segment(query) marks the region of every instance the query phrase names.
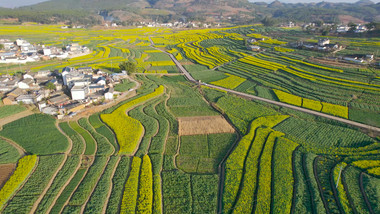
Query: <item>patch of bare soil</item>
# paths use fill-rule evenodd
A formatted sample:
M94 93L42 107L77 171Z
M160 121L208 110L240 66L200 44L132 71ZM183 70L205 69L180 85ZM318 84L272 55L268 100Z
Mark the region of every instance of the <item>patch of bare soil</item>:
M13 173L16 167L16 164L1 164L0 167L0 190L6 182Z
M327 65L338 67L351 68L362 68L366 66L361 65L357 65L350 63L339 62L339 61L326 60L314 58L315 59L309 59L310 61L322 64Z
M348 15L339 15L339 19L343 24L347 24L351 22L359 24L363 24L366 22L361 19Z
M234 128L221 116L207 116L203 117L184 117L178 118L179 124L179 135L195 135L206 134L227 133L231 133L235 132Z

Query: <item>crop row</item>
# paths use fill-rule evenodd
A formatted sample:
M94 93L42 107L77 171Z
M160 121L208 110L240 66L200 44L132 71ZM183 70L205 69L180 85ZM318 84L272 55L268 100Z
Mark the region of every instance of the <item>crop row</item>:
M274 48L275 51L284 52L292 52L295 50L291 49L277 46L275 47Z
M130 111L129 110L129 115L140 122L143 126L145 131L144 135L138 149L136 153L136 156L140 157L144 156L148 152L152 139L152 138L157 132L159 128L158 126L158 122L153 118L145 114L143 110L144 106L139 106Z
M320 81L328 83L330 83L347 87L353 87L357 89L366 89L374 91L380 91L380 86L378 85L361 82L350 80L343 79L341 78L329 77L324 75L306 71L302 69L293 66L289 66L289 68L286 68L282 70L300 77L304 79L315 81Z
M211 69L219 65L221 65L230 61L234 59L233 58L223 53L223 48L221 47L216 47L204 48L199 45L198 42L193 42L192 44L188 43L189 44L182 43L177 46L178 47L182 49L186 56L186 57L195 61L200 64L204 65L210 68Z
M20 159L21 155L17 149L12 145L6 141L0 138L0 164L15 163Z
M107 138L110 143L112 144L115 149L115 151L116 153L119 147L119 146L116 141L115 135L100 119L100 115L98 114L93 114L95 115L91 115L88 120L89 120L90 124L93 126L96 131L97 132Z
M107 214L114 213L118 213L121 211L119 210L123 194L124 186L129 172L130 164L130 158L126 156L122 156L117 167L113 177L112 178L112 191L107 204L106 212Z
M114 152L114 148L113 147L108 140L108 139L103 136L95 131L91 126L89 123L87 118L82 118L78 120L78 122L82 128L86 129L92 136L96 141L97 147L96 155L109 155L113 153Z
M344 71L340 69L328 68L330 67L321 66L314 64L313 64L299 60L283 56L280 58L282 58L289 61L295 62L301 64L308 65L306 66L314 67L320 69L328 70L329 71L342 72Z
M109 196L109 194L108 193L112 191L111 180L116 164L117 164L120 157L114 156L112 156L107 164L107 165L93 192L86 205L84 211L84 213L102 213L106 203Z
M322 198L325 207L327 212L335 213L340 212L344 212L339 203L339 199L338 194L335 188L333 186L337 183L332 178L334 166L336 166L336 160L330 159L323 156L318 156L314 161L313 165L314 169L314 174L318 185L318 189Z
M178 170L172 170L170 171L166 171L162 172L163 190L163 213L191 213L192 208L192 204L191 183L190 175Z
M135 149L140 138L142 134L143 130L142 126L140 122L126 115L126 111L132 107L164 93L164 86L159 86L154 92L138 98L124 104L110 114L101 114L101 119L111 127L115 131L120 147L119 154L128 154L132 153Z
M260 157L263 149L266 144L266 140L271 131L270 129L266 129L258 128L253 142L251 147L248 151L248 154L244 163L245 172L242 176L241 183L240 194L236 195L235 199L234 199L236 203L232 213L253 213L254 206L255 196L256 189L258 189L260 180L261 173L259 174ZM262 197L257 193L257 209L262 211L258 200ZM227 214L229 211L225 205L223 211ZM269 199L264 196L268 200L263 203L270 203L270 196ZM257 212L262 213L266 213L270 210L265 210L265 212ZM266 164L270 166L269 161L263 164Z
M81 135L84 140L86 144L84 154L87 155L91 155L95 154L96 148L96 143L94 139L92 137L86 130L79 126L79 124L75 121L70 121L69 124L71 128L79 134Z
M150 213L152 212L153 202L153 181L152 164L150 159L148 155L143 156L143 161L141 167L139 186L138 191L138 195L136 209L136 213Z
M346 167L347 165L346 163L342 162L341 162L334 167L333 172L333 178L337 185L336 186L337 192L339 199L339 201L345 213L351 213L353 212L348 199L347 197L347 193L344 187L341 177L340 178L342 169Z
M358 214L359 213L370 213L366 203L362 194L362 191L359 182L360 173L362 173L358 169L352 166L347 166L342 172L341 178L346 191L348 194L349 199L352 203L352 208L356 210Z
M64 155L52 155L48 156L40 156L39 158L37 167L23 186L13 197L12 199L4 209L1 213L28 213L32 208L34 204L43 192L49 182L53 177L54 174L64 159Z
M87 169L79 169L69 183L62 192L57 199L54 205L51 210L51 213L60 213L64 207L64 206L71 196L87 171Z
M266 213L270 212L271 208L272 187L272 182L273 177L272 172L272 158L275 142L277 138L283 136L284 134L280 132L275 131L270 133L265 143L265 148L263 148L262 154L260 160L260 167L258 173L257 195L256 206L255 210L259 213Z
M225 88L232 89L236 88L237 87L241 84L246 81L246 79L233 75L229 74L225 74L228 76L227 78L212 82L210 83L212 84L220 86Z
M59 192L63 186L67 181L72 174L76 172L77 166L79 165L80 161L79 156L69 156L66 161L62 168L58 173L53 182L39 204L36 210L37 213L44 213L48 212L49 208L57 197Z
M226 96L218 99L216 105L224 111L235 126L244 134L248 133L247 128L252 120L259 117L267 115L275 115L279 113L274 110L254 102L248 101L244 99L236 97L230 96Z
M275 129L295 138L298 142L304 146L320 153L326 154L336 154L333 152L345 151L344 154L354 152L350 154L358 154L359 151L364 152L368 152L372 150L372 149L364 147L371 145L375 142L372 138L358 131L348 128L340 127L335 125L320 123L322 122L308 121L292 117L275 127ZM322 149L324 150L317 150Z
M348 107L324 102L320 102L318 101L300 97L292 94L288 93L275 89L273 89L278 99L282 102L297 106L301 106L307 108L336 116L342 117L344 118L348 118Z
M132 162L131 168L128 179L125 185L122 201L120 211L120 213L135 213L137 200L138 193L139 177L140 169L142 160L138 157L133 157Z
M90 168L89 169L86 175L79 185L77 189L76 189L69 202L69 205L80 206L84 204L88 198L96 185L99 179L102 174L105 167L108 161L107 157L100 156L96 156L94 162Z
M27 178L37 163L38 159L36 155L28 155L30 156L25 156L18 161L17 167L13 174L4 185L0 190L0 210L3 208L6 203L15 192L22 184Z
M224 212L229 212L233 207L238 194L239 186L243 177L243 172L245 165L246 158L253 139L255 138L255 133L257 128L261 126L273 127L274 126L287 118L289 116L281 115L275 115L273 116L261 117L255 120L251 124L250 131L241 139L237 146L227 159L225 167L225 171L226 173L224 182L223 197L223 208Z
M272 164L273 172L272 178L273 186L272 184L273 200L272 199L273 207L273 213L291 213L291 207L294 206L292 200L294 196L293 195L294 182L293 173L293 155L295 150L298 146L298 144L286 138L280 137L279 139L278 137L274 149Z
M85 146L83 141L79 134L72 129L69 125L68 122L60 122L59 125L60 129L71 139L72 143L72 148L70 152L70 154L77 154L75 155L83 154L84 150L84 146Z

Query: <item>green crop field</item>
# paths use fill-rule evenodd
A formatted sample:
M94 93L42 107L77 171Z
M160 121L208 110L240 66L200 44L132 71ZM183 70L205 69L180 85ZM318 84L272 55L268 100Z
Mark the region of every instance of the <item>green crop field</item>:
M11 105L7 106L1 106L0 109L0 119L5 117L13 115L26 110L27 109L23 106L19 105Z
M152 28L62 29L57 25L2 25L0 38L22 38L35 42L61 45L73 42L90 47L91 53L84 56L61 60L55 59L18 65L0 65L0 73L14 74L21 69L35 72L46 69L59 70L66 66L76 67L89 66L110 73L119 71L118 64L129 59L137 65L136 74L129 75L138 85L126 79L114 86L115 90L128 95L120 101L114 101L104 110L61 120L42 114L34 114L4 124L0 130L0 167L11 171L9 175L0 189L0 213L195 213L380 213L380 137L378 132L356 128L348 124L262 101L256 101L235 95L226 89L269 99L312 111L380 127L380 72L378 68L365 65L357 66L341 66L323 61L332 54L292 48L290 43L304 39L316 41L320 36L304 38L306 34L281 28L252 25L225 28L187 29ZM222 133L218 130L209 130L203 134L183 135L182 129L191 129L183 125L184 117L195 119L194 129L204 121L212 121L213 117L223 118L235 129L234 133ZM342 56L347 52L370 53L379 48L379 38L330 37L333 42L341 42L350 45L335 55ZM25 111L26 106L0 106L0 119ZM169 56L161 51L172 54L196 81L188 81ZM258 53L246 48L252 38L266 38L252 43L266 50ZM133 87L138 88L132 93L127 90ZM151 47L151 39L158 49Z
M15 148L7 142L1 139L0 140L0 164L11 163L15 163L20 158L20 154L17 150L16 148Z
M56 153L60 153L66 151L68 147L68 140L59 132L55 126L55 119L49 116L41 114L36 114L29 116L5 125L0 133L1 135L14 141L18 143L28 152L33 154L44 155ZM41 132L36 132L36 129L41 130Z

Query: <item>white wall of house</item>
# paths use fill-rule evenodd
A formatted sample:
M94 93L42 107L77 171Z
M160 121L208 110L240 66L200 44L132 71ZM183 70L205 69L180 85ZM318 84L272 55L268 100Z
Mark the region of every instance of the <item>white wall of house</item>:
M113 100L114 99L113 94L114 93L108 92L106 93L105 94L105 99L108 100Z
M73 100L81 100L85 99L86 94L84 89L81 89L77 90L71 90L72 101Z
M29 85L24 83L25 82L19 82L18 85L19 88L22 89L28 89L31 87Z

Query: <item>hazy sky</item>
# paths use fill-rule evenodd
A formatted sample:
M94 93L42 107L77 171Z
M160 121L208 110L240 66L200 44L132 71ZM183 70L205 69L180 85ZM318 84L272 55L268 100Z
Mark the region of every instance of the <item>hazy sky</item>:
M358 1L360 0L279 0L280 2L289 3L302 3L319 2L323 2L321 1L330 2L336 2L334 3L340 2L344 2L353 3ZM274 1L272 0L248 0L251 2L265 2L269 3ZM376 3L380 2L380 0L370 0L375 3Z
M18 7L22 6L29 5L45 1L48 1L46 0L0 0L0 7L6 7L11 8ZM282 2L292 3L299 2L305 2L303 3L310 2L319 2L323 0L279 0ZM323 1L332 2L356 2L359 0L325 0ZM271 2L274 0L250 0L248 1L255 2ZM380 0L371 0L376 3L380 2Z
M0 0L0 7L6 7L11 8L18 7L22 6L35 4L41 2L48 1L46 0Z

